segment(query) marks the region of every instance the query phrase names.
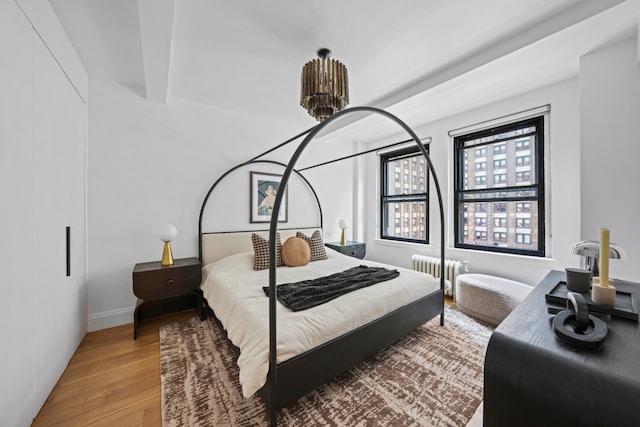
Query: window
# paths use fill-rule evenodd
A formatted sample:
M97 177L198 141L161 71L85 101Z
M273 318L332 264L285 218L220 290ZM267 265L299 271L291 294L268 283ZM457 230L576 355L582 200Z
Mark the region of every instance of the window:
M503 232L495 232L494 235L494 242L507 242L507 233Z
M524 171L522 172L517 172L516 175L516 182L529 182L530 180L530 171Z
M428 170L425 158L417 146L404 149L380 155L381 169L381 226L380 237L384 239L428 243L428 217L429 213L428 204ZM410 175L411 177L412 185L408 185Z
M455 247L478 250L538 256L545 256L544 209L544 117L537 117L455 137L455 180L454 185ZM487 164L487 170L480 175L473 168L479 154ZM491 224L500 230L490 229L487 236L486 224ZM487 181L486 176L494 177Z
M506 167L506 159L503 158L503 159L494 160L494 169L505 169Z

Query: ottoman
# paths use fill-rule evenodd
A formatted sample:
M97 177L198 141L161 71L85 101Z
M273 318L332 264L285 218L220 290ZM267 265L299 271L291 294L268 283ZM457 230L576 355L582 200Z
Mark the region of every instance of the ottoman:
M462 312L470 316L495 326L501 323L511 312L516 306L520 304L533 288L533 287L523 283L499 277L482 274L461 274L456 279L457 308Z

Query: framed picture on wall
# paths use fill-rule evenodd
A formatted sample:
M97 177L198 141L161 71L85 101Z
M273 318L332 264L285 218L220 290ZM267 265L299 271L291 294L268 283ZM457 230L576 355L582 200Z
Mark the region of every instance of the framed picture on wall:
M251 196L250 205L250 223L265 223L270 222L273 208L276 196L280 189L280 183L283 175L255 172L250 172L250 192ZM288 222L288 190L285 186L284 191L284 197L280 209L278 222Z

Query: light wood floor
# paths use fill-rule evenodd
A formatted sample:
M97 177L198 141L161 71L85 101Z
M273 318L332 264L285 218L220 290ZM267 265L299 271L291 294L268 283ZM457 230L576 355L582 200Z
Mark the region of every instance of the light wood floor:
M129 324L87 334L33 424L35 426L161 426L161 421L159 324L185 319L195 316L195 311L191 310L154 319L145 320L139 327L137 340L133 341L133 325Z
M161 426L161 408L159 328L160 324L186 319L197 315L191 310L145 321L140 325L137 340L133 341L133 325L129 324L87 334L40 412L34 421L33 426ZM455 305L450 297L445 297L445 304Z

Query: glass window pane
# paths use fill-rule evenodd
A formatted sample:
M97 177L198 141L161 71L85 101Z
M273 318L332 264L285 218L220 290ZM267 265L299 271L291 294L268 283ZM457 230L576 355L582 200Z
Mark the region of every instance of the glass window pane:
M465 220L462 225L462 231L459 235L459 243L470 245L516 249L537 250L538 222L538 202L526 201L511 201L506 202L495 203L494 209L486 209L487 203L469 202L462 203L465 214Z
M387 202L384 211L384 220L383 233L387 236L397 238L424 240L426 239L426 220L428 213L425 200L417 202L404 202L392 204ZM394 205L400 205L397 211ZM388 218L395 218L390 222Z
M423 193L427 191L425 178L427 170L426 161L422 153L408 157L404 157L386 162L386 174L387 178L386 187L386 195L397 195Z

